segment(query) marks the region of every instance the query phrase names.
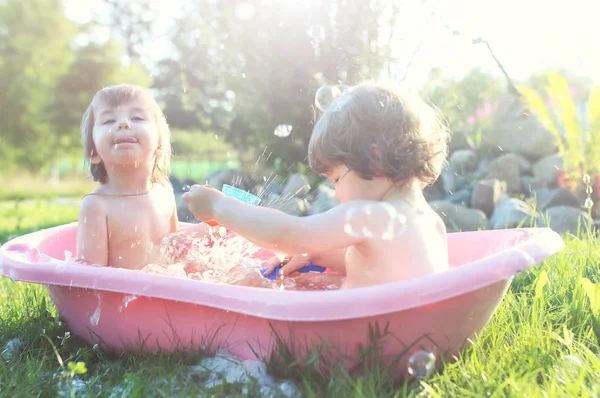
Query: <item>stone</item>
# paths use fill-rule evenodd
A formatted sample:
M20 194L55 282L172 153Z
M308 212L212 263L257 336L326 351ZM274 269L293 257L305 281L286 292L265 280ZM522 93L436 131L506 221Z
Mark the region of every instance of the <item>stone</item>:
M425 197L427 201L440 200L445 197L442 180L439 177L434 183L425 187L423 191Z
M478 163L478 155L474 150L470 149L462 149L454 152L450 155L449 159L450 169L460 175L472 173L477 169Z
M454 204L448 201L443 200L431 202L430 205L435 212L442 218L449 232L456 231L475 231L481 229L489 229L489 221L483 212L479 210L470 208L460 205Z
M454 172L454 171L446 169L442 171L440 177L445 195L452 194L465 185L467 181L465 177Z
M280 196L275 194L272 194L263 199L264 206L275 209L294 216L304 216L309 208L309 202L305 199L301 199L297 197L288 195L284 195Z
M578 208L569 206L554 206L548 208L545 212L545 217L551 229L560 234L564 234L568 233L575 234L587 231L588 225L591 227L592 220L591 220L586 212Z
M328 210L341 203L335 199L335 192L333 188L326 183L322 183L317 187L316 192L310 206L307 210L307 215L312 215L320 213Z
M557 176L558 172L564 170L564 166L562 158L557 154L551 154L553 155L546 156L542 158L535 163L533 167L533 176L550 185L555 185L557 180Z
M526 195L531 196L535 190L546 187L547 185L545 182L533 176L526 175L521 177L521 192Z
M508 198L501 201L495 208L490 220L493 229L502 229L522 227L540 227L545 225L544 221L531 205L517 198Z
M476 183L473 190L470 202L470 207L483 211L488 217L491 216L496 206L500 201L503 193L506 189L506 184L503 184L499 179L489 179L485 180L481 180Z
M448 147L449 147L449 152L451 153L458 150L465 149L471 149L471 145L468 140L465 134L460 132L453 132L451 135Z
M446 196L445 200L454 204L459 204L465 206L469 206L470 204L473 188L472 186L465 186L453 194Z
M502 151L515 153L536 159L552 154L556 152L556 143L554 135L542 125L540 121L526 109L520 98L513 95L507 94L500 99L498 108L496 112L493 127L482 135L482 146L486 148L501 148Z
M290 176L287 180L282 192L282 195L290 195L298 197L303 197L310 192L310 184L308 179L305 175L297 173Z
M511 193L518 193L521 189L521 168L522 170L521 158L517 155L511 153L507 153L500 156L491 162L488 172L488 179L496 179L506 182L507 191Z
M242 170L234 169L222 169L209 174L206 178L206 183L216 189L221 190L223 185L226 184L231 185L237 188L253 193L256 185L255 181L251 178L250 174Z
M578 208L583 204L572 192L565 188L547 189L549 188L541 188L533 191L533 196L536 200L536 207L540 210L545 210L554 206L568 206Z

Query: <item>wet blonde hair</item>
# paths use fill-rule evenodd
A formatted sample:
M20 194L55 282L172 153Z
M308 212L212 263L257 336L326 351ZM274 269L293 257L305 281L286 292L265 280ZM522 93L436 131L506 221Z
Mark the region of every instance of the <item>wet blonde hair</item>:
M352 88L332 102L315 125L309 144L309 163L312 170L319 175L327 175L337 166L344 165L358 173L363 178L369 180L376 176L388 177L395 183L403 183L414 177L424 185L432 184L440 175L447 158L449 132L443 120L435 110L418 97L409 95L383 86L372 84L362 84Z
M148 91L136 85L126 84L122 84L103 88L96 93L82 118L81 127L81 134L82 138L85 162L90 164L90 171L94 181L105 183L108 181L108 175L105 167L103 163L95 164L91 162L91 158L98 155L97 150L93 141L93 130L95 123L95 111L99 104L105 104L110 107L114 108L134 100L141 100L148 106L152 117L157 126L159 153L154 164L151 176L151 182L157 182L167 180L170 172L171 146L170 139L170 131L163 112Z

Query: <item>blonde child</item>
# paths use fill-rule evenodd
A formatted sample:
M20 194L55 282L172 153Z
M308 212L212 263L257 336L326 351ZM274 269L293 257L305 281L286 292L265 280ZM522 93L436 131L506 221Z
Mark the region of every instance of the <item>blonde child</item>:
M438 178L446 158L448 133L431 108L418 98L406 95L381 86L364 84L355 87L337 99L316 123L309 145L309 163L314 172L330 179L335 185L335 196L342 203L328 211L308 217L296 217L272 209L250 205L228 197L215 190L194 185L183 197L196 218L202 221L212 219L259 245L272 250L290 254L281 272L287 275L309 262L347 274L342 288L351 288L399 281L444 271L448 266L447 238L444 223L426 202L422 189ZM349 212L360 213L367 206L375 206L383 203L405 217L402 231L393 240L347 232L345 227ZM274 261L270 266L271 270L280 263Z
M161 261L160 246L163 237L179 229L173 190L168 180L171 150L169 129L162 111L148 92L138 86L124 84L105 88L96 93L82 119L81 130L85 158L90 165L91 176L100 184L96 191L85 196L80 205L77 240L77 257L93 264L134 269L140 269L150 263Z

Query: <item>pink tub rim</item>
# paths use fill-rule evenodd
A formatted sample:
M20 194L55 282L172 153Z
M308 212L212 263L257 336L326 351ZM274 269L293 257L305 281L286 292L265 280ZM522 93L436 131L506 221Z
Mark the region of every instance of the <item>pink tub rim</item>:
M27 234L10 241L0 248L0 273L14 280L45 285L55 285L120 293L191 303L273 320L288 321L329 321L362 318L398 312L435 303L491 285L502 280L512 279L516 273L523 271L556 253L564 247L563 238L549 228L531 228L449 233L449 243L458 238L472 240L474 245L482 234L497 234L499 238L508 234L518 241L510 248L462 265L452 268L446 272L415 279L374 286L344 290L324 291L285 291L220 284L171 277L118 268L85 266L67 263L38 252L36 247L43 241L51 239L77 227L77 222L63 225ZM36 261L29 261L33 257L39 257Z

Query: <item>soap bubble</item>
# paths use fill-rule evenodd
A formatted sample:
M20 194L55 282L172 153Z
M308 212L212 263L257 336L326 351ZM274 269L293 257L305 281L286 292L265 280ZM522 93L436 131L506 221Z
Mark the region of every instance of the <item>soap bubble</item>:
M348 91L349 89L348 85L340 84L332 87L331 91L334 98L336 98L342 95Z
M379 203L369 204L357 207L350 208L345 215L345 224L344 229L346 233L352 236L388 240L392 240L401 235L406 224L406 217L398 213L394 207L387 203L381 202Z
M564 383L568 380L576 380L579 376L582 371L582 367L583 365L581 361L578 357L571 355L566 355L561 357L557 364L556 369L558 374L558 378L560 382Z
M292 125L281 124L276 127L274 131L274 135L278 137L288 137L291 133L292 129Z
M319 88L315 95L315 104L320 111L325 112L333 100L334 99L331 87L326 85Z
M334 86L325 85L320 87L316 92L315 97L315 104L319 110L323 112L327 111L334 100L344 94L349 90L348 86L343 84L339 84ZM338 108L332 110L340 110L339 106Z
M434 354L430 352L426 351L418 351L413 354L410 357L407 365L409 374L418 379L423 380L428 378L432 375L435 370L435 363L436 359Z
M1 358L5 360L10 360L14 358L22 352L23 342L20 338L14 338L6 342L2 351L0 354Z

